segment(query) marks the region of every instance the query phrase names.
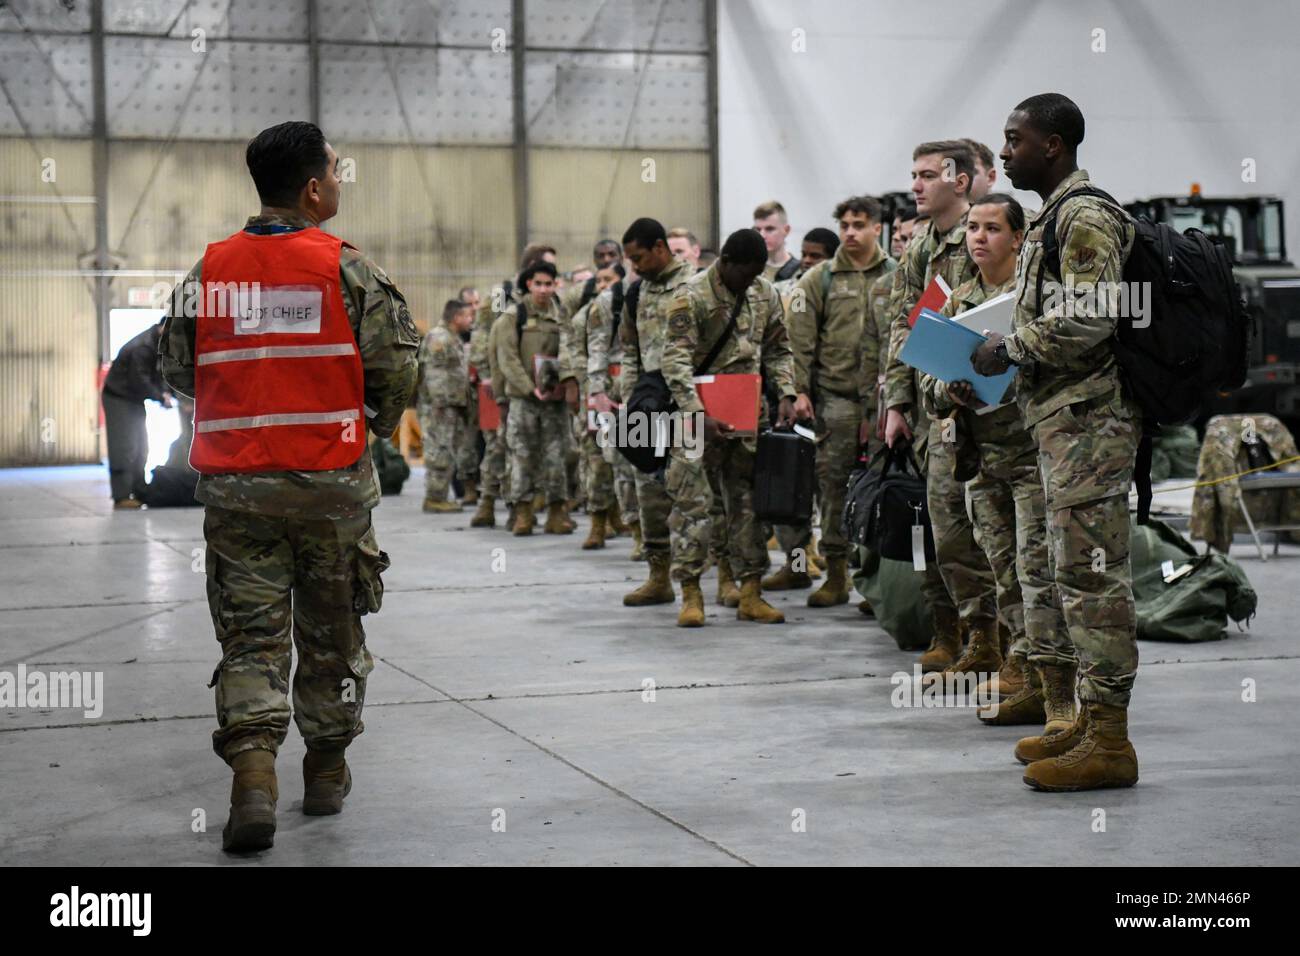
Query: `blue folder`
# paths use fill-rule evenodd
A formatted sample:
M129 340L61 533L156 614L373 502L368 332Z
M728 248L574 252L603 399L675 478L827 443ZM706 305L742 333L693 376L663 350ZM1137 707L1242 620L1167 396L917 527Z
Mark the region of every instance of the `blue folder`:
M975 372L969 360L977 348L986 340L985 336L929 309L922 309L899 355L899 359L906 364L945 382L968 381L979 399L990 405L1001 403L1017 370L1014 365L1005 372L994 376L982 376Z

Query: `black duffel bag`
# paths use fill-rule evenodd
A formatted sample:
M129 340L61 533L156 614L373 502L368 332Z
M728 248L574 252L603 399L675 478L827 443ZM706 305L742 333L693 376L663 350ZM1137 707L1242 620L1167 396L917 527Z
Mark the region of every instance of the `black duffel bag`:
M758 435L753 476L753 510L756 518L773 524L796 525L805 523L811 519L815 484L815 443L791 431L767 430Z
M841 531L849 541L864 547L886 559L913 563L913 526L923 526L925 559L929 563L936 558L928 511L926 485L909 443L897 442L895 448L882 448L864 468L852 472L847 487Z

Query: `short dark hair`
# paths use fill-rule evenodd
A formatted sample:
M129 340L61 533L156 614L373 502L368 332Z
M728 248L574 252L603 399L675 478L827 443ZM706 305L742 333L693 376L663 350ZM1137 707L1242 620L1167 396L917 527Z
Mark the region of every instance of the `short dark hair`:
M460 312L470 308L469 304L459 299L450 299L445 302L442 314L442 322L449 323Z
M928 141L919 145L914 150L912 158L916 160L922 156L938 154L942 155L944 159L952 161L957 176L965 172L968 178L968 183L973 180L975 172L974 165L974 153L964 140Z
M541 243L529 243L522 252L520 262L520 269L525 270L537 262L542 261L545 254L558 255L556 250L552 245Z
M549 275L553 280L558 277L558 273L554 265L542 259L537 259L521 271L517 279L517 287L526 291L528 282L538 274L543 273Z
M971 150L975 158L985 170L990 170L994 169L994 156L990 147L979 141L969 138L963 138L962 142L966 144Z
M592 250L593 258L600 248L613 247L619 250L621 256L621 247L617 241L611 238L602 238L596 242Z
M828 258L834 255L840 243L838 236L832 231L823 227L816 227L804 235L803 241L821 245L824 249Z
M263 130L248 143L246 150L246 163L263 205L285 208L296 207L301 191L310 179L324 177L328 160L324 135L314 123L291 120Z
M1003 207L1009 228L1013 231L1022 231L1025 227L1025 214L1022 205L1013 197L1007 193L993 192L971 202L971 208L984 205L995 205Z
M634 242L643 249L649 250L661 241L666 244L667 236L664 226L657 220L643 216L634 221L625 232L622 238L623 245Z
M470 286L464 286L458 292L458 298L463 302L465 301L468 293L477 293L478 291L476 287Z
M766 244L758 231L751 228L742 228L729 235L721 249L721 257L730 262L742 265L760 263L766 264L768 257Z
M899 221L904 222L912 220L917 218L918 212L916 205L914 201L910 200L896 204L894 211L894 218Z
M1024 112L1030 125L1046 135L1057 134L1069 151L1074 152L1084 139L1085 129L1084 117L1076 104L1061 93L1045 93L1032 96L1018 103L1014 111Z
M859 195L850 197L838 203L833 212L833 220L840 221L849 211L865 215L873 222L877 223L881 222L882 208L880 202L872 196Z

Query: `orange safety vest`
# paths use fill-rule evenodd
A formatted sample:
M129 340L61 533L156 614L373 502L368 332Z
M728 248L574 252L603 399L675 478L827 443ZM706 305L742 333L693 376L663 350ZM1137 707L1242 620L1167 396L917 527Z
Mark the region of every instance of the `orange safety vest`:
M191 467L203 474L339 469L357 462L365 448L363 366L343 299L339 271L342 240L315 227L264 236L242 231L207 247L202 264L203 295L196 326L194 437L190 455Z

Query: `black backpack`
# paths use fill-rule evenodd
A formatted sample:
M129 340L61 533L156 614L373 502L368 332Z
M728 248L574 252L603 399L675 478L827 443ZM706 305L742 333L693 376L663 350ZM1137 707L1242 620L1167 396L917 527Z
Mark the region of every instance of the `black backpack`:
M1056 226L1060 205L1071 196L1092 195L1104 200L1133 225L1136 233L1132 250L1124 265L1122 279L1126 283L1150 283L1148 322L1140 327L1131 321L1119 321L1111 343L1126 391L1142 408L1144 429L1134 471L1139 493L1138 523L1146 523L1151 499L1151 439L1161 425L1183 424L1195 418L1211 394L1240 387L1246 379L1252 328L1224 246L1213 243L1203 231L1191 228L1180 234L1166 224L1131 218L1109 194L1090 185L1057 199L1045 224L1043 234L1044 269L1060 282L1061 272ZM1041 270L1037 280L1040 304L1044 276Z
M152 480L136 495L150 508L199 506L200 502L194 498L200 474L188 467L174 467L160 464L153 469Z
M928 511L926 483L908 443L899 441L894 448L882 448L864 468L853 471L848 482L842 521L842 532L848 540L890 560L913 563L912 528L920 524L924 529L924 551L927 562L935 560L934 542Z

